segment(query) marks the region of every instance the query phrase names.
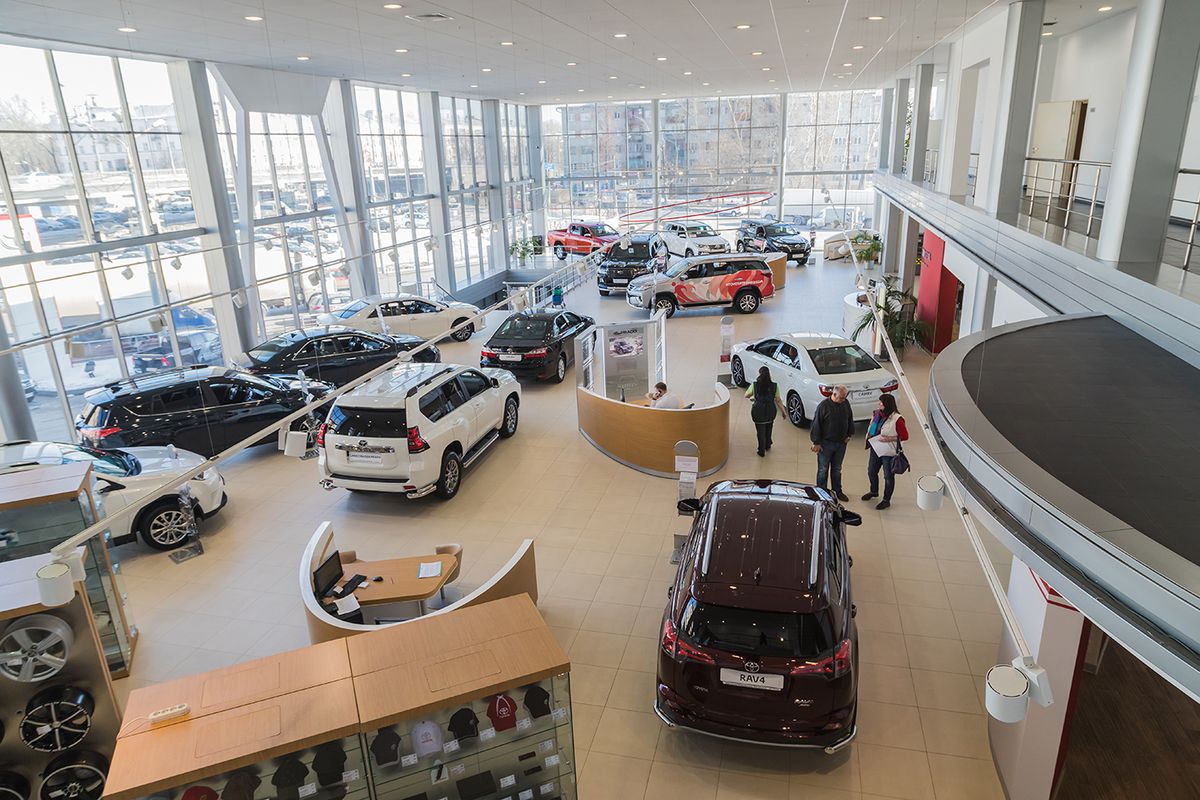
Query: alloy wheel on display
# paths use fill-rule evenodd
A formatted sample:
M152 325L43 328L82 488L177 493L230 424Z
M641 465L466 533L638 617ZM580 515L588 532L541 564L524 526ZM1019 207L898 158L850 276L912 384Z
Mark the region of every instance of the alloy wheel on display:
M55 616L47 614L33 614L9 624L0 640L0 674L11 680L24 683L38 682L54 676L65 667L73 645L73 632L67 622Z
M42 752L61 752L77 745L86 737L91 728L91 716L94 710L94 702L90 694L83 690L67 686L47 688L35 695L29 702L19 728L20 737L29 748Z
M109 765L105 757L92 751L83 750L63 755L52 761L45 771L43 780L39 790L39 800L98 800L102 797Z
M148 530L149 537L156 543L165 547L172 547L186 538L190 528L189 522L182 510L164 510L151 519Z
M14 772L0 772L0 800L30 800L30 794L31 788L28 780Z
M787 400L787 408L789 419L795 426L801 426L804 420L804 416L801 399L794 393L790 393Z

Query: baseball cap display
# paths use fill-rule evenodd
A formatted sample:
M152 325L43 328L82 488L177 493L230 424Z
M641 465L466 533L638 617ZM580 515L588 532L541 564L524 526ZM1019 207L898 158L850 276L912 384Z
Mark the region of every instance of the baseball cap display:
M478 737L478 719L471 707L462 707L451 716L448 727L457 740Z
M533 718L539 718L547 715L551 713L549 693L539 685L535 684L526 689L523 702Z
M498 694L493 697L488 706L487 713L496 731L501 731L511 729L516 726L516 718L517 704L512 698L504 694Z
M403 738L392 728L384 728L379 731L369 747L376 764L380 766L394 763L398 761L400 757L399 749Z
M221 792L221 800L253 800L255 792L262 783L262 779L249 770L244 769L233 772L228 778Z
M312 766L317 775L318 781L321 786L326 786L342 782L342 775L347 757L340 741L332 741L320 745L316 748Z
M299 800L299 788L303 783L309 771L308 767L294 754L286 757L278 767L272 777L272 783L277 789L278 800Z
M218 800L218 795L216 791L208 786L200 785L196 785L190 787L182 793L181 800Z
M440 727L435 723L429 720L425 720L414 726L411 734L414 751L419 758L441 752L443 745L443 737Z

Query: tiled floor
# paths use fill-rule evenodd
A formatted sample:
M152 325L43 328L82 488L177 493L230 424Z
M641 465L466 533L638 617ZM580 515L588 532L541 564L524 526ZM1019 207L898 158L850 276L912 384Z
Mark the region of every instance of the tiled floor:
M856 798L989 798L1002 796L990 758L982 702L982 674L995 660L1001 624L963 531L951 511L925 515L915 508L913 476L901 477L892 509L880 513L856 498L866 490L865 455L859 438L845 461L846 490L865 523L849 532L861 648L859 737L837 756L739 744L666 729L651 711L657 638L671 567L672 534L685 531L686 521L674 513L675 484L628 470L596 452L577 432L573 385L526 385L519 433L498 446L467 474L459 497L448 503L319 490L315 463L295 461L264 447L243 455L224 467L231 497L228 508L204 525L205 556L179 565L134 546L120 550L131 604L143 635L126 689L308 644L296 575L301 549L321 520L332 520L340 543L370 558L426 553L442 542L462 542L466 565L458 591L477 585L503 563L523 537L536 538L541 610L572 659L577 757L584 800L656 798L797 798L817 794L825 800ZM854 288L852 266L839 262L790 270L787 288L755 315L735 317L739 340L783 330L841 330L842 297ZM730 463L712 479L755 476L812 481L815 467L805 432L780 419L769 456L756 458L748 401L735 397ZM668 323L670 385L688 400L710 392L717 364L719 310L681 314ZM570 308L606 319L630 318L636 313L617 298L602 299L587 287L568 296ZM473 361L487 333L442 348L447 360ZM933 458L919 435L907 448L916 476L933 470ZM913 353L905 364L922 387L929 359Z

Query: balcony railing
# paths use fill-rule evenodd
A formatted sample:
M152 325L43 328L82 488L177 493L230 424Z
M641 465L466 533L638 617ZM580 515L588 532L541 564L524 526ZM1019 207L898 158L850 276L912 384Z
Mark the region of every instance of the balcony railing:
M1168 243L1164 246L1164 262L1178 266L1185 270L1189 269L1192 256L1197 246L1197 229L1200 224L1200 169L1181 168L1178 173L1173 199L1172 218L1165 237ZM1167 258L1179 247L1171 247L1171 243L1182 247L1182 257L1173 261Z
M978 175L980 155L978 152L971 152L968 158L966 197L972 200L975 198Z
M936 183L937 175L939 150L930 148L925 151L925 162L923 180L926 183Z
M1107 183L1107 172L1111 165L1105 162L1028 157L1025 161L1023 194L1025 205L1023 211L1033 218L1041 219L1072 231L1073 220L1087 237L1098 235L1104 201L1103 190Z

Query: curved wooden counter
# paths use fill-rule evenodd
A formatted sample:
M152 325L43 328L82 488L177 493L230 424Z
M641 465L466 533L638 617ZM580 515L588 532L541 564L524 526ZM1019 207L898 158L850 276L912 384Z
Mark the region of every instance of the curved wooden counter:
M600 451L622 464L652 475L674 478L674 445L681 440L690 440L698 445L700 453L700 476L708 475L720 469L725 463L729 455L730 401L728 388L716 383L712 404L691 409L659 409L612 400L577 386L577 404L580 433Z

